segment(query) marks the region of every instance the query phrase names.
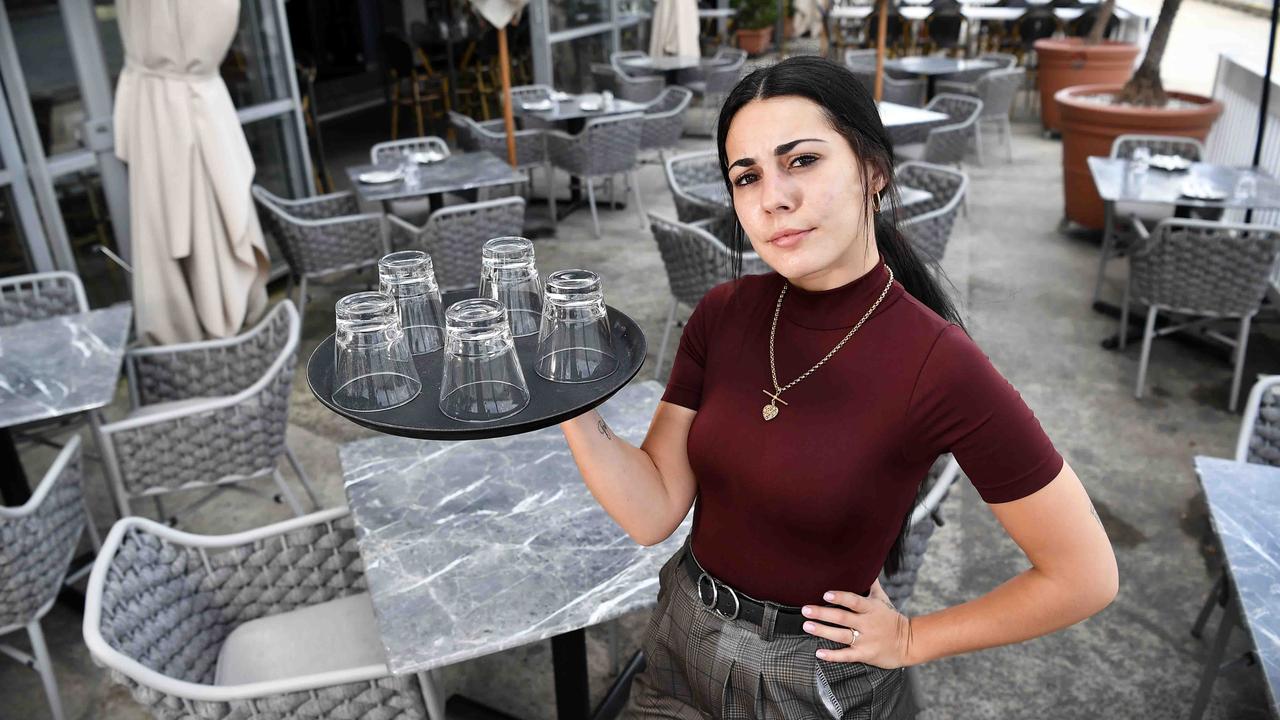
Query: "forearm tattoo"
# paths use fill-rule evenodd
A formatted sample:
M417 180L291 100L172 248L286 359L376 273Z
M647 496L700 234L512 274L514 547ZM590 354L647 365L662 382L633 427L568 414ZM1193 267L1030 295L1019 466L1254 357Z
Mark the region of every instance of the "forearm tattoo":
M602 416L596 411L597 429L600 434L608 440L612 440L614 436L611 430Z

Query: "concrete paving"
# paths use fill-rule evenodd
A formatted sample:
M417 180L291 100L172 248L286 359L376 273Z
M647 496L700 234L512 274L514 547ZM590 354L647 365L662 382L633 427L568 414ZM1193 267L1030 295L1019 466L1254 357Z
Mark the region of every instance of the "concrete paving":
M1015 162L968 168L972 179L969 217L958 222L943 265L973 336L1022 394L1090 491L1120 559L1121 591L1113 606L1083 624L1041 640L934 662L919 670L928 707L921 718L1184 718L1197 684L1208 645L1187 632L1220 564L1191 461L1193 454L1231 455L1240 418L1225 411L1231 371L1225 353L1162 340L1153 351L1148 397L1138 402L1132 395L1139 347L1120 352L1103 350L1099 342L1116 330L1116 321L1092 311L1088 303L1098 251L1095 237L1057 233L1061 210L1060 144L1040 137L1034 123L1015 124ZM556 237L537 240L538 265L544 272L568 266L600 271L609 301L639 321L655 350L670 297L657 247L631 207L601 212L604 240L592 239L589 212L578 212L562 223ZM920 615L974 598L1025 568L1028 563L969 486L963 482L942 509L946 522L932 541L910 612ZM521 717L538 719L554 717L549 642L447 668L444 686ZM68 718L144 718L141 709L91 661L81 639L80 614L57 605L44 621ZM323 410L299 378L294 387L289 440L329 507L344 503L336 447L369 433ZM182 526L194 532L223 534L289 518L285 506L226 492ZM1268 718L1261 675L1257 667L1244 667L1219 679L1206 718ZM16 663L0 657L0 718L48 718L37 675ZM607 640L616 630L624 661L639 642L645 612L588 633L593 689L598 697L615 671ZM363 282L350 278L330 287L317 287L306 317L302 360L332 328L331 303ZM1248 375L1275 370L1280 335L1274 323L1261 321L1250 344ZM640 171L641 190L648 210L675 216L665 181L657 165ZM100 472L92 465L87 488L100 526L108 525L109 505ZM29 476L39 478L53 454L35 448L24 455ZM1108 296L1117 298L1123 269L1117 262L1109 278ZM123 385L107 416L119 417L127 405ZM1238 633L1229 653L1244 652L1246 640ZM709 146L707 139L687 139L688 149ZM14 634L7 639L25 647L25 638ZM639 377L651 377L652 357Z

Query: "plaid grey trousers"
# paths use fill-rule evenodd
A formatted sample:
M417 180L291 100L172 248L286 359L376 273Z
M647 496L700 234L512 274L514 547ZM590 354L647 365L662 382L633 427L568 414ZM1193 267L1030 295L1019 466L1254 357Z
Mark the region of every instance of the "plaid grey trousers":
M684 720L722 719L729 720L908 720L915 716L903 668L888 670L861 663L834 663L817 659L814 653L819 647L840 648L836 642L808 635L773 635L773 613L767 613L763 626L723 618L703 606L695 584L678 564L689 549L688 541L661 569L658 602L642 644L647 660L646 669L635 678L624 717L633 720L669 719Z

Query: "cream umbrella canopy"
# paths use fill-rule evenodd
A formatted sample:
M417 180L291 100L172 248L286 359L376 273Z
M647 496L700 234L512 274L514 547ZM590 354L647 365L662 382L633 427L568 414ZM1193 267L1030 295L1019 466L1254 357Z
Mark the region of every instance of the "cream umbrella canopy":
M194 3L169 0L117 0L118 21L127 59L118 84L114 117L116 154L128 164L134 266L133 291L138 334L144 342L167 344L234 335L265 308L269 259L250 193L255 166L219 67L234 38L239 18L239 0L203 0Z
M650 57L673 56L697 56L701 53L698 40L699 24L697 0L657 0L654 10L651 29L649 53Z

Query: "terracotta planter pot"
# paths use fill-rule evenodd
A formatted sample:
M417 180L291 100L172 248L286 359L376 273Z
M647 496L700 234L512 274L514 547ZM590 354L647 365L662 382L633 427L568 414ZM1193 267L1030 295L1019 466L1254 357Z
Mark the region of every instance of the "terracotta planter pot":
M739 48L747 51L749 55L757 55L767 51L772 42L773 26L757 29L739 29L736 33L736 41Z
M1087 228L1100 229L1104 226L1104 204L1097 192L1087 165L1087 156L1109 156L1114 139L1123 134L1150 134L1192 137L1204 141L1223 108L1222 102L1204 96L1179 92L1167 92L1171 98L1197 103L1197 107L1171 109L1105 105L1082 99L1081 96L1120 92L1123 84L1102 84L1065 88L1056 94L1053 101L1061 118L1065 215L1070 220Z
M1040 99L1042 125L1046 131L1060 131L1059 115L1053 99L1058 91L1070 86L1115 83L1124 84L1132 74L1139 49L1135 44L1108 41L1094 46L1085 46L1082 38L1055 38L1038 40L1034 44L1038 65L1037 73Z

